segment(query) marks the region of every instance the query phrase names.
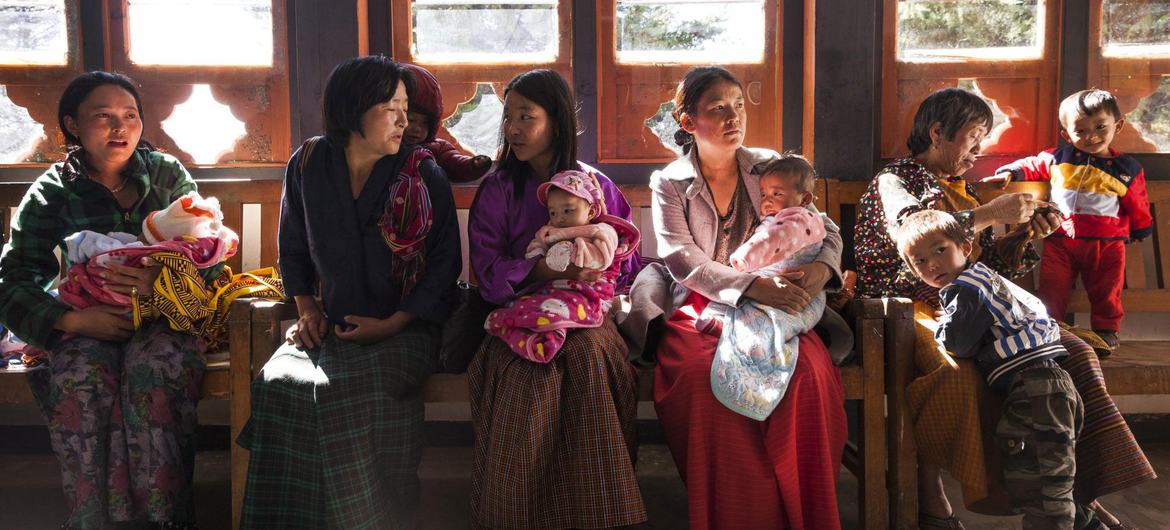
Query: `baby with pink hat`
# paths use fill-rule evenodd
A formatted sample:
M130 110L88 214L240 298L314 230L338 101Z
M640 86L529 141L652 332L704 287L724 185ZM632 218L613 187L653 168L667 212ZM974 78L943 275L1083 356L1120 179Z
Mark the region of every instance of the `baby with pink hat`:
M607 213L601 188L592 176L583 171L561 171L537 189L538 200L549 209L549 224L539 229L527 249L527 257L544 256L546 265L555 270L566 271L569 265L601 272L596 281L557 279L534 287L489 315L484 327L490 335L500 337L521 357L536 362L547 363L553 360L570 329L599 327L610 309L621 262L638 249L641 234L630 222Z
M612 264L616 254L626 255L637 247L640 235L637 229L626 220L607 214L600 186L590 175L580 171L569 170L557 173L550 181L541 185L537 192L538 200L549 209L549 224L541 228L527 248L526 257L545 256L546 263L552 270L565 271L570 264L589 270L604 270Z

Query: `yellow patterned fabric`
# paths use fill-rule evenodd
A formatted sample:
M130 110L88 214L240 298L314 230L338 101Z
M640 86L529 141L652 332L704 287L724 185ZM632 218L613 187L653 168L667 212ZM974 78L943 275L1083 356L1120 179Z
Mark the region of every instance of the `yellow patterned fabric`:
M187 257L177 252L157 252L150 257L163 266L150 294L141 294L132 301L133 322L136 329L145 321L161 317L166 319L171 329L190 333L203 339L210 348L226 342L227 318L232 302L242 296L258 297L279 300L284 298L284 292L280 278L274 268L270 267L234 275L230 268L225 266L219 276L209 282L205 282L192 261Z

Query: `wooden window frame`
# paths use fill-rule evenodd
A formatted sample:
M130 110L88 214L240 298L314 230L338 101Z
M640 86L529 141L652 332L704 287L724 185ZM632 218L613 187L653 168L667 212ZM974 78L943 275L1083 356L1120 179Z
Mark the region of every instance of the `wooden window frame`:
M616 22L616 0L597 2L597 87L598 99L597 126L598 162L606 163L659 164L674 161L678 156L662 144L658 137L643 124L645 120L657 113L660 104L673 98L678 83L690 67L702 65L685 63L624 64L617 61ZM745 88L749 119L745 137L745 145L781 149L784 98L782 53L783 13L776 0L764 1L765 30L764 56L760 63L722 64L738 78ZM634 119L620 119L616 117L631 115Z
M1011 125L985 143L983 154L1031 154L1052 146L1057 138L1057 107L1059 100L1061 23L1063 0L1044 0L1044 33L1040 57L1032 59L971 59L949 62L904 62L897 59L897 0L884 0L883 15L881 102L884 116L881 127L881 157L888 159L908 154L905 144L918 106L927 95L938 89L957 86L959 80L974 78L985 96L996 101L997 105L1012 119Z
M1089 0L1088 56L1087 61L1087 87L1097 87L1110 91L1117 99L1123 114L1129 112L1143 99L1157 90L1163 77L1170 76L1170 56L1144 57L1140 56L1108 57L1104 55L1104 45L1102 37L1104 0ZM1133 125L1128 125L1119 132L1114 144L1120 151L1128 153L1167 154L1144 140Z
M103 28L105 35L104 61L107 68L127 74L139 85L143 98L144 127L143 136L157 147L173 154L189 167L246 167L283 166L291 155L290 114L287 27L287 0L271 0L273 32L273 64L269 66L214 66L138 65L130 60L128 0L107 0L103 6ZM234 116L245 124L246 135L236 140L233 150L220 156L221 163L198 164L161 128L161 121L171 114L174 108L189 98L194 84L209 84L214 99L230 108Z
M32 161L0 165L8 168L31 167L42 167L63 157L65 153L64 137L58 127L57 110L59 99L70 80L84 70L83 62L81 7L79 2L64 1L68 47L65 65L30 65L0 64L0 84L7 87L8 97L17 105L26 109L32 119L43 125L44 139L33 148Z
M572 6L563 1L557 2L558 34L558 46L556 56L552 61L539 63L502 61L497 63L445 62L437 63L418 60L413 55L413 32L411 11L415 0L390 0L391 52L396 60L424 67L434 75L441 85L445 116L440 117L440 126L436 137L443 138L470 155L469 150L460 145L441 122L458 111L458 105L474 97L479 84L490 83L498 96L502 99L505 87L515 76L535 68L548 68L560 74L569 85L573 86L572 68L573 40Z

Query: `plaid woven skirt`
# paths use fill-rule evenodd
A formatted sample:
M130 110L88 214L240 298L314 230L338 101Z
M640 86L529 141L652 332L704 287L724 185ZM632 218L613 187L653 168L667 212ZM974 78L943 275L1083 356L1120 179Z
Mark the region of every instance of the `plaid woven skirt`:
M1002 481L1002 466L992 435L1000 413L1000 400L991 392L973 362L969 360L955 360L940 349L934 339L933 309L918 301L916 308L916 344L915 361L919 376L907 388L907 399L914 423L916 441L921 456L947 470L962 486L964 505L974 512L1005 515L1012 513ZM1084 423L1076 445L1077 470L1074 493L1077 502L1086 504L1097 498L1156 478L1156 474L1108 393L1096 354L1085 342L1069 331L1061 331L1061 342L1070 355L1058 361L1071 377L1084 403Z
M251 451L242 518L242 528L283 529L387 529L411 527L420 492L417 471L421 456L421 435L425 411L420 388L435 367L438 336L433 326L416 322L399 334L376 344L364 346L339 340L331 334L316 351L306 351L287 344L278 349L252 384L252 416L237 442Z
M635 424L638 381L634 367L627 361L627 348L612 320L606 319L600 328L571 330L555 361L543 365L522 359L497 337L487 337L468 370L473 423L476 437L472 483L472 516L474 526L501 529L604 528L637 524L647 519L633 467L636 456Z

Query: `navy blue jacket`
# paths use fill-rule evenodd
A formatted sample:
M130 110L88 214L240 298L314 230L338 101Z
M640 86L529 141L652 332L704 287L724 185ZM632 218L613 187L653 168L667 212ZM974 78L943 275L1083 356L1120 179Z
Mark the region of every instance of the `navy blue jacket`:
M450 310L454 286L462 267L459 227L451 188L441 168L430 158L420 164L420 173L428 188L433 210L433 223L425 242L425 267L416 285L405 299L401 299L400 273L394 270L392 252L383 239L378 224L389 196L389 189L409 153L418 147L405 145L397 154L384 157L376 163L357 200L353 200L344 150L321 137L315 144L301 174L299 163L306 145L293 154L286 169L279 225L278 247L279 263L287 296L318 295L318 282L326 316L331 324L343 324L346 315L386 318L400 309L426 321L440 323L446 319Z

